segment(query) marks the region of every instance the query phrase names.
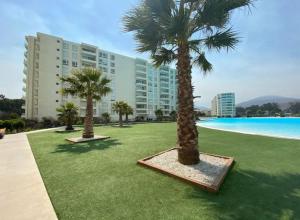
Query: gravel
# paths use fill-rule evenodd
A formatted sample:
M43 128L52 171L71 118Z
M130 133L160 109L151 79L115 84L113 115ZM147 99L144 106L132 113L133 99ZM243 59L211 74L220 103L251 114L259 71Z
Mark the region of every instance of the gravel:
M176 149L169 151L154 157L146 161L148 164L157 166L164 170L174 173L179 176L192 179L195 181L207 184L212 185L216 179L222 172L226 168L226 164L228 161L228 159L210 155L204 154L200 154L200 162L195 165L184 165L178 162L177 158L178 154Z

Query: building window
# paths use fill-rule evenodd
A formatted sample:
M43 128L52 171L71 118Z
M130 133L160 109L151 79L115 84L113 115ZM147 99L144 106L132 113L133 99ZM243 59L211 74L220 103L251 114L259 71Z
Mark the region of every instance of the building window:
M63 65L68 65L68 60L64 59L63 61Z
M59 74L56 74L57 77L59 77Z
M61 58L57 57L55 58L58 60Z
M58 68L59 68L59 65L55 66Z
M59 83L56 83L56 85L59 85Z
M69 49L69 45L68 44L64 42L63 45L63 49Z
M111 65L111 67L115 67L115 63L112 62Z
M72 45L72 51L77 52L78 50L78 46L74 45Z
M59 47L58 49L57 47L57 51L60 51Z
M77 67L78 66L77 61L72 61L72 67Z
M73 60L77 60L78 58L78 54L73 52L72 54L72 58Z
M111 74L115 74L115 69L111 69Z
M110 58L111 60L115 60L115 56L113 55L111 55Z
M56 95L57 94L60 92L56 91Z
M60 40L57 40L57 43L60 43Z
M59 101L60 100L56 100L57 104Z
M108 55L107 54L103 52L99 52L99 57L108 58Z

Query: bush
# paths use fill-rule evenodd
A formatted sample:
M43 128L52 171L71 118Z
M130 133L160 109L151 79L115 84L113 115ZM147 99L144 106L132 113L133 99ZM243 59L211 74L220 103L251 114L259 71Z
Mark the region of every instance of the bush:
M40 123L39 123L37 119L25 119L25 124L26 128L35 129L37 129L42 128L42 124Z
M93 120L94 124L100 124L102 121L100 117L94 117Z
M14 119L16 120L12 120L12 125L13 129L15 129L18 133L21 129L22 131L25 127L25 122L21 119Z
M7 129L8 131L12 131L13 129L13 125L12 120L6 120L4 121L3 122L3 127Z
M135 119L136 122L141 122L145 120L143 116L136 116Z
M45 128L49 128L53 127L53 125L54 119L49 117L43 117L41 122L44 129Z

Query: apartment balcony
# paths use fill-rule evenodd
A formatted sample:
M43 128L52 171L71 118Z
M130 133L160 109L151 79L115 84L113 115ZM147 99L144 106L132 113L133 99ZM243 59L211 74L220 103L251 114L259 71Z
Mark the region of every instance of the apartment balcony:
M96 55L97 51L97 48L90 45L85 44L81 44L81 51L87 54Z
M137 72L135 76L137 77L135 78L143 79L143 80L147 79L147 74L145 73Z
M28 58L26 57L28 57L28 52L26 50L24 53L24 57Z
M24 45L27 50L28 50L28 43L25 43Z
M23 71L24 75L27 75L28 71L27 72L27 68L24 68Z
M21 106L21 109L25 110L26 108L25 104Z
M86 56L82 54L81 59L84 61L89 62L96 63L96 55L95 57L91 56Z
M85 67L91 67L96 68L96 62L93 62L88 60L82 59L82 66Z
M26 67L27 67L27 60L25 58L23 62Z
M25 92L26 92L26 88L25 86L21 89Z
M22 81L26 84L27 81L26 78L22 78L24 79Z

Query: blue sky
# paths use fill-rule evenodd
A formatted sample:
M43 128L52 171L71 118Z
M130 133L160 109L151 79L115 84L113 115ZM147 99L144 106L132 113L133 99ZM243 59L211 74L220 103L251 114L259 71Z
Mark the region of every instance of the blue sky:
M221 51L221 53L209 52L207 56L214 66L214 70L208 75L204 77L197 68L193 68L193 83L195 87L195 93L203 97L198 101L198 105L209 106L214 94L231 91L236 93L237 102L264 95L276 95L300 98L300 12L300 0L294 0L285 1L279 0L257 0L250 13L246 10L239 10L234 13L231 22L235 30L240 33L241 41L235 51ZM90 0L80 1L76 0L70 1L12 0L8 1L0 0L0 26L2 30L0 37L0 93L12 98L21 97L22 91L24 40L25 35L33 35L37 32L42 32L62 37L66 40L94 44L104 49L135 57L149 58L147 54L138 54L135 50L135 43L131 34L122 32L121 18L128 9L137 4L138 0L98 1Z

